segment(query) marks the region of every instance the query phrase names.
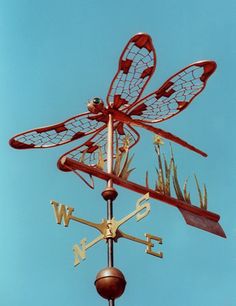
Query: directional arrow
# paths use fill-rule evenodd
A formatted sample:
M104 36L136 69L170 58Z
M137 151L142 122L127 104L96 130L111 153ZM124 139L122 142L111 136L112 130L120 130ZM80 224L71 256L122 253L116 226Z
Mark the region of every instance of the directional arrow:
M133 182L125 180L110 173L107 173L95 167L89 166L83 163L74 160L69 158L63 157L58 162L58 166L61 170L65 171L69 168L74 170L78 170L87 173L105 181L112 180L114 184L118 185L141 194L149 193L150 197L154 199L158 200L170 205L177 207L183 216L186 223L190 225L212 233L221 237L226 238L224 231L219 223L220 217L218 214L202 209L196 206L182 201L151 189Z

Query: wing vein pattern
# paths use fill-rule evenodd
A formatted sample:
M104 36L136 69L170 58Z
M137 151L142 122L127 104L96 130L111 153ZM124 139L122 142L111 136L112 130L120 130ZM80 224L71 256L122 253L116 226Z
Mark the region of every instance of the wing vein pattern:
M69 158L79 162L82 162L90 166L98 166L101 157L105 163L107 156L107 128L104 127L98 131L89 139L84 143L62 155L59 161L64 158ZM123 125L121 129L121 124L117 124L115 128L114 139L114 144L113 142L114 149L117 147L120 153L128 148L132 148L139 140L140 136L133 128L128 125Z
M127 104L131 104L138 100L146 85L154 72L156 64L156 60L155 51L152 42L151 38L148 34L141 33L132 37L124 49L120 57L118 70L112 82L108 93L107 100L108 105L112 105L113 108L118 108L122 106Z
M90 134L101 128L101 127L106 125L102 122L94 120L90 120L88 116L91 113L87 112L86 113L80 114L65 121L57 124L40 128L33 129L29 131L21 133L13 137L10 141L10 145L15 148L19 149L42 148L47 148L62 145L80 138Z
M130 107L128 108L127 113L135 119L141 119L147 122L159 122L167 119L177 114L186 108L199 93L205 88L207 80L216 69L216 63L212 61L200 61L192 64L178 72L170 78L157 90L140 100Z

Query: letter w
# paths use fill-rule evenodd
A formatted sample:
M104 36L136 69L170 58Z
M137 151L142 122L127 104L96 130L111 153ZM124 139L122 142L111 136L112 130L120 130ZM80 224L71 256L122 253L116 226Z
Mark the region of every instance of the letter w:
M63 220L64 225L66 228L69 224L70 219L73 211L74 211L74 208L69 207L58 203L59 202L53 201L51 201L52 206L53 204L55 216L57 221L57 224L61 224L62 218Z

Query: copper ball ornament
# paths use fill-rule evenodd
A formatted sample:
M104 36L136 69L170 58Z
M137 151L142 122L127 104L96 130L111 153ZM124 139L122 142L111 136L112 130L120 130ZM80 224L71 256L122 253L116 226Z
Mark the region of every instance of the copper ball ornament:
M108 267L103 269L97 274L95 284L97 291L99 295L106 299L111 300L113 300L121 296L125 290L126 282L125 278L123 274L119 269L112 267Z
M118 194L116 190L115 189L111 187L107 187L102 193L102 195L104 199L104 200L108 201L106 200L112 200L113 202L116 198Z

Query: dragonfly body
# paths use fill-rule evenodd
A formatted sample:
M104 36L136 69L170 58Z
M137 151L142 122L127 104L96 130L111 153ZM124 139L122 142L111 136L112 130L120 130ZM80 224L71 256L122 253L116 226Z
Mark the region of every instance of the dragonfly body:
M116 136L114 140L121 151L124 146L124 141L129 140L129 148L133 147L139 140L140 136L134 127L140 127L177 143L204 156L208 156L204 152L200 150L178 137L153 125L175 116L189 106L193 99L205 88L207 81L216 68L216 62L207 60L196 62L184 68L172 76L158 89L143 98L141 98L144 89L155 71L156 63L156 56L151 37L147 34L143 33L138 33L129 40L120 57L117 73L111 83L105 103L99 98L94 98L88 102L88 112L73 117L60 123L53 125L35 129L15 135L10 141L11 146L18 149L46 148L59 146L75 140L82 139L87 136L89 137L75 148L64 154L61 158L66 157L79 161L83 155L83 161L90 165L95 165L100 151L106 156L107 150L107 127L109 115L112 115L113 127Z
M132 119L132 117L126 113L129 107L124 107L124 111L117 110L110 106L105 107L102 100L99 98L95 98L88 103L88 110L92 109L91 114L97 114L94 116L87 116L91 120L95 120L107 123L108 121L109 114L111 114L113 118L114 122L114 126L117 131L121 134L125 134L123 130L125 124L132 126L140 127L159 135L165 138L175 142L206 157L207 154L191 145L187 143L187 142L176 136L159 128L157 128L152 125L145 123L144 121ZM99 99L101 104L102 105L96 105L92 108L91 105L94 99Z

